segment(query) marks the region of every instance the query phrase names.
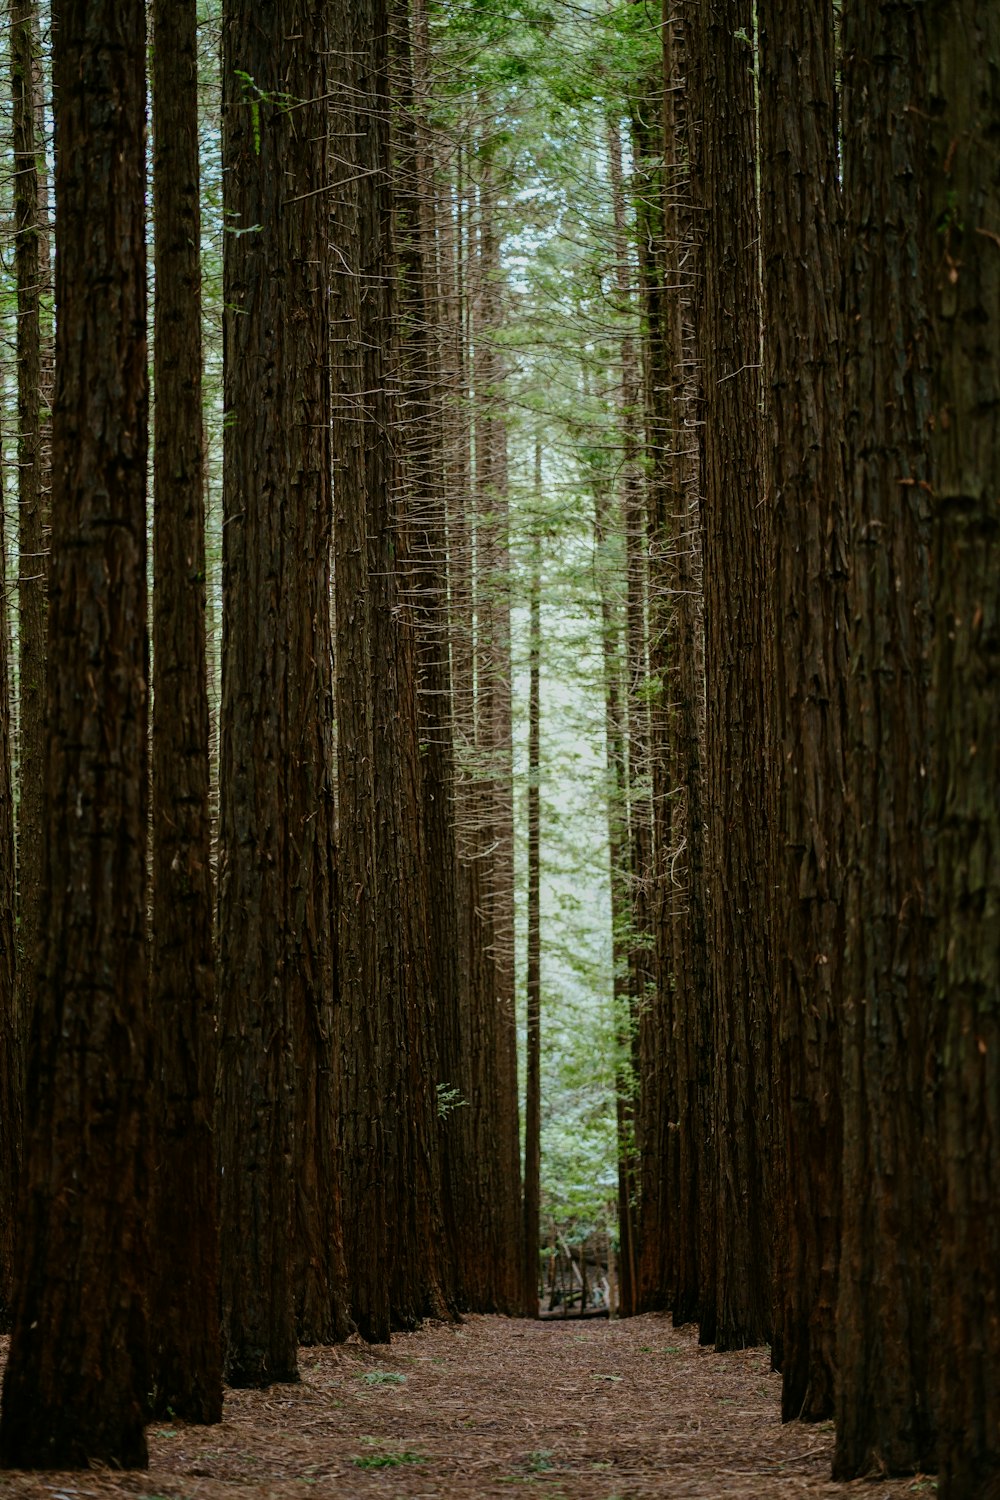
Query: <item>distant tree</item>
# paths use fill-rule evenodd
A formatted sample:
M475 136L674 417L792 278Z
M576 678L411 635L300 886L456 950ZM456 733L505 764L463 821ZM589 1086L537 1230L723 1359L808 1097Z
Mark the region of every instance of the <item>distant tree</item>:
M688 29L690 107L702 125L692 196L702 229L702 275L697 320L702 396L703 517L707 703L706 756L708 836L707 897L709 988L713 1013L715 1202L705 1205L716 1244L716 1343L721 1349L768 1342L771 1333L771 1218L768 1198L770 1062L766 1042L771 1026L770 924L772 897L766 877L772 816L767 685L772 676L768 554L769 520L762 495L759 262L752 6L748 0L711 0Z
M23 1035L18 998L18 972L16 939L15 824L12 773L10 635L6 588L6 555L3 507L0 502L0 1320L9 1325L12 1303L17 1193L19 1183L22 1135L23 1087L22 1073Z
M141 0L71 0L61 5L54 40L58 320L56 356L43 901L46 923L29 1058L25 1177L18 1248L14 1324L0 1415L0 1459L9 1467L84 1467L93 1460L127 1468L147 1465L144 1421L150 1375L147 1344L150 1063L146 927L147 763L146 497L147 383L145 224L145 8Z
M931 1331L932 1173L921 1168L933 1130L925 1079L932 1017L929 688L931 623L929 557L931 503L927 449L931 378L922 226L927 210L927 125L922 6L850 3L842 8L842 115L846 269L846 476L851 535L848 826L842 1072L844 1131L843 1216L836 1347L836 1476L845 1479L869 1472L908 1472L932 1463L933 1344Z
M154 448L152 822L153 891L151 1000L155 1040L157 1121L154 1205L155 1289L151 1302L154 1407L188 1421L215 1422L222 1418L222 1379L219 1322L219 1245L215 1138L216 1030L206 651L197 41L196 0L157 0L152 12L153 184L155 235L155 389L158 412Z
M536 530L532 545L529 609L528 797L527 812L528 867L527 876L526 1026L525 1049L525 1132L523 1192L524 1299L529 1316L537 1311L540 1239L541 1092L541 809L540 790L541 764L540 743L541 721L541 532ZM535 495L540 501L542 484L542 450L540 440L535 441Z
M807 0L791 10L778 0L761 0L757 12L760 34L761 228L764 290L767 500L771 513L775 608L775 753L779 777L774 882L777 995L776 1038L781 1060L776 1155L784 1161L785 1182L777 1229L783 1314L780 1338L784 1419L826 1417L833 1408L841 1166L840 1021L843 926L847 551L842 452L841 361L843 349L833 7L829 0Z
M1000 1324L996 1267L1000 1261L1000 887L1000 801L1000 538L997 509L1000 486L1000 378L996 356L1000 317L1000 99L996 61L1000 53L1000 11L971 0L937 0L923 9L927 34L927 112L931 123L924 250L931 273L930 302L932 329L930 456L933 499L934 611L932 722L936 895L935 1069L941 1196L937 1225L942 1254L935 1284L939 1425L937 1449L942 1500L991 1495L1000 1483Z
M45 755L44 742L48 536L51 477L51 406L52 394L51 325L47 299L51 289L48 189L43 142L44 109L37 0L18 0L10 12L10 53L13 112L15 267L17 286L18 474L18 551L19 792L18 901L21 948L25 958L19 983L24 1017L29 1013L39 955L42 880Z

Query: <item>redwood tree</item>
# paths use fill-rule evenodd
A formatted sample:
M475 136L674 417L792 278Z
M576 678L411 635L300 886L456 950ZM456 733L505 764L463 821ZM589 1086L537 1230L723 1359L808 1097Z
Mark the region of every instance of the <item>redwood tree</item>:
M776 1153L784 1162L785 1182L779 1220L783 1417L819 1419L832 1412L841 1164L839 1017L843 950L843 872L846 655L846 550L841 411L841 275L833 7L829 0L806 0L791 10L779 0L761 0L757 12L760 31L761 231L764 285L767 500L771 513L775 608L775 755L779 777L774 882L778 1049L781 1062Z
M15 825L12 774L10 636L6 600L6 559L3 507L0 502L0 1318L8 1324L11 1311L17 1192L20 1167L22 1118L22 1034L18 1002L18 971L16 941Z
M933 987L930 942L929 770L930 494L927 453L930 377L925 276L920 227L926 213L926 125L922 6L891 3L845 5L843 12L843 164L845 205L847 378L845 407L847 498L851 531L848 826L849 834L843 1039L844 1183L837 1330L837 1477L925 1468L931 1457L930 1265L932 1256L931 1173L913 1167L927 1157L933 1131L924 1093Z
M932 122L924 251L930 265L933 342L930 445L934 552L933 751L935 850L938 907L934 943L936 963L937 1136L941 1165L941 1265L936 1287L940 1490L945 1500L992 1494L1000 1481L1000 1209L1000 804L997 797L1000 767L1000 537L997 500L1000 495L1000 154L1000 11L972 0L936 0L924 8L927 31L927 112Z
M57 379L53 431L53 521L47 693L44 901L47 916L30 1049L25 1174L18 1250L14 1325L0 1417L0 1458L9 1467L82 1467L93 1461L143 1468L148 1458L143 1424L149 1385L147 1345L150 1052L148 1035L146 922L147 758L146 510L147 380L145 230L145 10L142 0L66 0L54 36L57 247Z
M218 1311L218 1213L214 1131L216 1052L206 639L197 60L197 8L195 0L158 1L153 10L154 215L155 223L155 368L154 523L152 809L153 895L151 997L156 1041L157 1161L154 1201L155 1292L151 1300L155 1408L190 1421L219 1421L223 1411Z

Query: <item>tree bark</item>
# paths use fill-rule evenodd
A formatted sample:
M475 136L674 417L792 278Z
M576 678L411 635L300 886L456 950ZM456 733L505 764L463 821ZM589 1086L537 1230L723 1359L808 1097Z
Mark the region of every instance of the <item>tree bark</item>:
M153 9L154 214L155 230L155 387L154 502L152 871L153 875L151 1006L154 1020L157 1120L154 1214L154 1294L151 1300L154 1409L193 1422L217 1422L223 1413L219 1309L218 1201L213 1123L216 1073L216 1030L206 648L196 0L156 0Z
M12 769L10 637L6 600L6 552L3 504L0 496L0 1321L8 1328L12 1312L16 1211L21 1164L23 1113L23 1036L18 991L15 824Z
M147 390L145 227L145 10L141 0L66 0L54 36L57 246L57 380L53 432L53 519L47 698L44 894L47 923L28 1068L28 1118L14 1325L0 1417L0 1458L11 1467L83 1468L92 1460L127 1468L147 1465L144 1415L149 1386L147 1335L150 1052L148 1027L146 922L147 760L146 494Z
M525 1082L525 1133L523 1195L524 1293L526 1312L537 1314L540 1246L541 1116L541 883L540 724L541 646L541 532L537 529L533 538L529 603L529 672L527 838L528 843L527 910ZM542 446L536 437L534 471L536 504L542 499Z
M996 512L1000 483L1000 394L996 349L1000 317L1000 89L996 64L1000 51L1000 11L969 0L937 0L924 8L927 31L927 112L931 120L925 253L931 272L932 367L930 448L934 546L933 761L935 848L938 912L935 931L937 1134L941 1165L939 1302L937 1339L940 1415L938 1457L942 1500L992 1494L1000 1483L1000 1317L997 1270L1000 1254L1000 993L1000 882L997 784L1000 779L1000 542Z
M775 748L779 777L774 939L785 960L777 968L777 1030L781 1061L780 1136L776 1149L785 1162L786 1183L781 1232L783 1418L819 1419L832 1413L841 1178L840 1026L843 929L845 698L847 676L846 557L841 398L841 267L833 15L830 0L806 0L792 12L778 0L761 0L759 7L761 87L761 231L764 271L765 378L769 426L766 449L775 587L776 691Z
M701 121L701 149L693 193L702 226L702 294L699 301L698 340L703 398L704 585L706 623L709 991L713 1008L715 1204L706 1206L717 1245L715 1344L724 1349L768 1342L772 1327L768 1176L770 1093L765 1038L771 1022L770 892L760 873L768 867L768 832L772 816L767 685L773 678L772 635L767 561L768 517L762 503L761 456L760 305L752 4L747 0L711 0L690 28L690 107Z
M847 361L845 402L847 498L851 528L848 831L842 1095L844 1115L843 1216L837 1318L836 1477L909 1472L932 1463L930 1261L934 1233L930 1175L912 1164L929 1159L933 1131L925 1094L933 989L930 941L929 731L930 539L927 445L931 376L921 226L925 218L927 137L921 6L894 3L845 5L842 35Z
M44 844L45 703L48 538L51 483L51 325L47 305L51 290L47 186L42 138L44 102L42 92L39 23L36 0L21 0L12 7L10 42L13 107L15 270L17 284L19 633L18 902L22 964L20 978L21 1025L26 1036L40 950L41 896Z

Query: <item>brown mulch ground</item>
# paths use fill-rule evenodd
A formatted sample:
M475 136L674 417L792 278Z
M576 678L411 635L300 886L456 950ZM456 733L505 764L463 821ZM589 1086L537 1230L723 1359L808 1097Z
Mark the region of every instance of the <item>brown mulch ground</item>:
M539 1500L635 1500L646 1496L769 1500L834 1496L887 1500L934 1493L929 1477L839 1486L828 1481L833 1439L831 1426L782 1425L778 1419L780 1384L762 1350L721 1355L698 1347L693 1331L674 1329L666 1317L647 1316L620 1322L600 1320L535 1323L474 1316L458 1327L433 1325L376 1350L354 1341L343 1347L301 1350L301 1384L261 1392L227 1391L223 1424L209 1429L166 1424L151 1428L149 1474L0 1475L0 1498L15 1500L108 1500L114 1496L161 1500L304 1500L308 1496L458 1498L535 1496Z

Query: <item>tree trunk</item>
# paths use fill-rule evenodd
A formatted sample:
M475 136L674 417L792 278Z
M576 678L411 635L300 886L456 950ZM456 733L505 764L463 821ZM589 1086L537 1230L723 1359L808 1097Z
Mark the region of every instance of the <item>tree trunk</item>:
M145 230L145 10L141 0L66 0L55 33L58 373L53 428L54 490L47 696L48 738L43 892L47 923L28 1070L28 1126L14 1324L0 1420L0 1458L11 1467L146 1466L144 1411L149 1389L147 1336L150 1050L148 1029L146 920L147 760L146 494L147 382Z
M942 1248L938 1283L939 1461L942 1500L992 1495L1000 1484L1000 1319L997 1266L1000 1261L1000 991L1000 872L995 855L1000 843L1000 695L1000 540L996 522L1000 489L1000 384L996 355L1000 315L1000 91L996 64L1000 51L1000 11L968 0L937 0L924 8L927 30L927 111L932 123L925 252L932 271L930 304L934 344L930 445L934 514L933 764L936 886L937 1137L940 1152L942 1198L938 1222Z
M768 867L770 737L766 711L767 684L773 677L767 564L768 516L762 504L761 453L760 309L752 4L747 0L711 0L690 30L690 104L701 120L700 170L692 189L703 229L698 339L703 395L704 584L706 617L709 988L713 1005L716 1184L711 1213L717 1248L715 1342L722 1349L765 1343L771 1333L770 1218L767 1180L769 1084L764 1038L771 1023L770 892L760 873Z
M10 47L13 104L15 263L17 291L19 606L19 781L18 900L21 951L24 956L19 982L23 1033L26 1037L40 954L41 891L44 845L45 705L48 538L51 479L51 331L46 304L51 290L47 187L42 137L44 104L42 92L39 23L36 0L16 0L10 15Z
M222 1297L227 1377L231 1384L260 1386L297 1378L297 1307L312 1332L336 1325L330 1264L335 1252L331 1106L332 992L330 831L328 569L327 323L323 274L325 123L315 104L322 97L326 31L299 0L281 0L263 14L247 0L229 0L223 15L223 155L227 221L224 251L226 444L224 459L223 662L220 773L219 942Z
M382 442L373 430L365 379L361 293L365 268L380 277L378 226L361 197L372 194L372 121L364 108L372 85L360 69L370 55L373 20L369 7L336 6L331 29L332 238L336 251L332 260L333 415L336 680L339 818L338 923L344 1088L341 1121L344 1167L344 1242L351 1312L360 1333L371 1342L387 1341L390 1329L385 1117L389 1082L384 1069L390 1022L377 964L376 933L380 873L376 865L373 694L373 604L369 586L367 445Z
M775 751L780 774L775 883L777 950L786 956L778 968L778 1041L782 1062L778 1154L785 1158L786 1186L782 1219L783 1417L819 1419L832 1413L841 1173L840 1024L843 929L845 698L847 676L846 561L841 396L841 289L833 9L828 0L806 0L792 12L779 0L760 0L762 241L765 295L768 497L772 508L776 659Z
M10 638L6 601L6 553L3 503L0 494L0 1321L8 1328L12 1311L16 1213L21 1162L23 1094L23 1034L18 996L18 972L16 938L15 826L12 773Z
M523 1198L524 1291L525 1308L529 1314L537 1314L540 1237L541 1106L541 944L540 689L541 667L541 532L537 529L533 538L529 606L529 661L527 839L528 843L527 910L525 1084L525 1132ZM542 450L540 438L535 441L535 500L540 504L542 484Z
M213 1121L216 1073L216 1036L206 643L196 0L156 0L153 10L154 210L155 232L155 388L158 413L154 450L154 502L152 871L153 889L151 996L155 1043L157 1122L154 1210L154 1293L151 1302L154 1408L195 1423L222 1420L222 1379L218 1305L219 1283L218 1205Z
M912 1165L928 1158L933 1131L925 1109L925 1078L933 989L929 932L928 721L930 627L928 433L930 365L920 226L926 214L926 132L921 6L852 3L843 9L843 164L845 201L847 378L845 398L847 499L851 529L848 828L849 832L843 1025L844 1178L840 1276L837 1309L836 1476L911 1472L932 1462L930 1391L930 1259L933 1234L930 1175Z

